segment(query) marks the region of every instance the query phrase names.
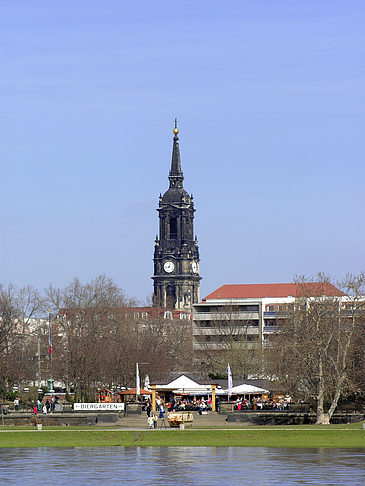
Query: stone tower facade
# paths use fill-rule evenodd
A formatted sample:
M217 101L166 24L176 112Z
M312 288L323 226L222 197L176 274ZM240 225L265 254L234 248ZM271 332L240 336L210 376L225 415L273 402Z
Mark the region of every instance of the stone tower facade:
M182 310L190 310L193 303L199 303L200 276L199 271L199 252L197 239L194 235L193 223L195 211L193 201L193 196L188 194L183 187L184 176L181 167L177 121L175 120L171 169L169 175L169 188L159 200L159 236L156 235L154 257L154 285L153 306Z

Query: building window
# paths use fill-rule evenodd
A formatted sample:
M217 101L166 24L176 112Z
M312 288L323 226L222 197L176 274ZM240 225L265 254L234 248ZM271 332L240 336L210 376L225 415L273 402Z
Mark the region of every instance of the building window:
M164 314L164 319L173 319L172 312L168 311L165 311Z
M171 218L169 222L169 238L172 239L177 239L177 219L175 218Z
M242 305L241 307L240 305L238 310L244 312L258 312L259 310L259 306L257 305Z
M166 287L166 307L169 308L173 309L175 308L176 298L175 287L170 285Z
M142 312L141 316L144 320L145 319L148 317L148 313L146 312Z

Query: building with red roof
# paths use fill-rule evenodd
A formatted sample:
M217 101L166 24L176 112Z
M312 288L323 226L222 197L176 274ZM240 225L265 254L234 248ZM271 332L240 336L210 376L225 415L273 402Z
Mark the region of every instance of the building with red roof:
M319 296L323 295L330 296L344 296L343 292L338 289L332 284L328 282L318 283L320 282L306 282L304 283L286 283L264 284L235 284L223 285L203 299L203 302L214 299L230 299L271 298L275 298L298 297L302 295Z
M193 332L194 346L195 350L208 349L214 350L224 349L228 341L234 341L243 345L247 350L264 344L274 332L278 331L284 319L288 317L289 312L296 299L301 297L309 299L322 296L329 297L345 297L344 293L329 282L306 282L304 283L247 284L223 285L204 298L201 303L193 305Z

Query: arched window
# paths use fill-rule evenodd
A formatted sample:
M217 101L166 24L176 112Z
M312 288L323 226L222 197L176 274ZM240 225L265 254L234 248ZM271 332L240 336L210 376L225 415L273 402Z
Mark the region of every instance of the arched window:
M176 308L175 307L176 299L175 287L171 285L168 285L166 289L166 307L172 309Z
M172 239L177 239L177 219L175 218L171 218L169 221L169 238Z

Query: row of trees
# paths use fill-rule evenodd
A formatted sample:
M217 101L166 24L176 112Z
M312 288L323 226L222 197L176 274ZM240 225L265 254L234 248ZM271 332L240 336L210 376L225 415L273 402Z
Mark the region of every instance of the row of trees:
M37 340L41 341L41 356L42 378L52 376L57 381L63 381L68 390L73 389L80 398L92 397L98 386L109 386L116 385L127 386L135 383L135 362L148 362L148 372L155 377L161 376L167 372L179 369L191 369L191 328L186 321L171 321L159 316L147 319L135 319L135 301L127 298L122 290L111 279L101 275L87 284L83 284L76 278L66 287L62 289L49 286L42 295L30 287L18 289L12 285L0 287L0 331L1 361L0 365L1 381L0 385L3 393L10 389L12 384L36 380L38 372ZM52 360L49 355L49 326L52 331ZM50 323L48 319L48 307L50 314Z
M135 384L135 362L148 362L146 369L155 380L173 371L198 371L214 377L225 377L226 366L229 361L234 375L238 377L269 378L277 383L277 388L297 398L314 401L317 405L317 423L328 423L341 397L356 393L365 394L364 372L365 318L365 274L354 276L348 275L340 285L344 294L325 297L329 279L323 275L318 276L314 288L303 277L297 283L301 290L281 323L279 332L273 334L273 339L264 347L249 341L247 331L242 333L242 323L230 318L219 351L199 350L194 358L191 323L187 321L169 320L157 315L148 319L135 318L135 301L127 298L122 290L109 278L102 275L84 285L77 278L63 289L48 287L42 294L30 286L19 289L12 285L0 286L0 388L4 394L13 384L35 380L38 374L38 342L40 342L42 378L53 376L55 380L64 382L68 389L74 389L78 396L91 398L98 386L127 386ZM46 309L50 309L53 351L51 361L48 352L49 326Z

